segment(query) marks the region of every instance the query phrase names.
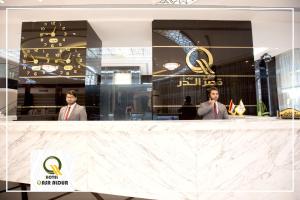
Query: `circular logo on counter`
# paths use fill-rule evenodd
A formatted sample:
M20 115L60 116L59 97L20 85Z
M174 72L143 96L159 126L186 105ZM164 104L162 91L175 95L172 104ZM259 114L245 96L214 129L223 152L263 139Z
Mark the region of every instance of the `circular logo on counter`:
M55 156L51 156L47 157L43 163L43 167L45 171L49 174L54 174L58 176L58 175L62 175L61 171L60 171L62 167L62 164L59 158Z

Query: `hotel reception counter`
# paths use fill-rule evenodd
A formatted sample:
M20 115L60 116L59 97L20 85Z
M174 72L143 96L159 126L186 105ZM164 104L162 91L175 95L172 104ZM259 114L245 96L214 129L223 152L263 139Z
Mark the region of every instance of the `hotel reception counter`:
M81 191L90 191L100 193L154 199L177 200L224 200L254 200L258 199L271 200L293 200L300 199L300 121L282 120L271 118L254 118L207 121L100 121L76 122L35 121L31 122L21 121L9 121L7 126L8 136L8 166L7 177L8 181L26 183L30 184L31 164L31 152L37 150L59 150L73 156L74 162L73 176L75 189ZM5 181L5 121L1 121L1 170L0 179Z

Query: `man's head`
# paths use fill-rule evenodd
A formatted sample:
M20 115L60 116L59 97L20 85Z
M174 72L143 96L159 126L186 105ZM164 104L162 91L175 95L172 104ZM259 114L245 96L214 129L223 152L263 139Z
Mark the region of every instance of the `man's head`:
M191 97L190 96L186 96L185 99L186 104L187 103L191 103Z
M219 97L219 93L217 88L215 87L211 87L208 91L208 95L209 99L211 99L217 101Z
M77 100L77 95L75 90L69 90L66 94L66 101L68 105L70 105L74 104Z

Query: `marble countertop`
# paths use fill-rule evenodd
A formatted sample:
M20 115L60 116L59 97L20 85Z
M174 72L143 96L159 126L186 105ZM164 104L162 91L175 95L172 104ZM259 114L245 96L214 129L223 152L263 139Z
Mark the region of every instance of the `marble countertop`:
M73 122L35 121L31 122L21 121L7 121L8 141L8 181L30 183L30 154L32 150L51 149L59 149L73 154L78 162L74 169L75 179L75 186L77 190L154 199L210 199L214 200L233 199L253 200L258 199L271 200L296 200L300 195L300 173L300 121L284 120L279 120L272 118L247 118L241 119L206 121L101 121ZM5 150L5 122L0 122L1 150ZM0 179L5 180L5 157L1 156Z

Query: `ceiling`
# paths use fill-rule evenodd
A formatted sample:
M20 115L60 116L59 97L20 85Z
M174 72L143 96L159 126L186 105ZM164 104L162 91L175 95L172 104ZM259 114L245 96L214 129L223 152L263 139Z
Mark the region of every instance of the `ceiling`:
M154 19L193 20L250 20L252 23L254 52L256 60L265 52L269 52L273 56L292 48L292 14L291 10L273 9L262 9L257 7L292 7L300 10L300 0L253 0L249 1L241 0L198 0L193 5L173 8L169 6L161 6L153 5L154 0L85 0L87 1L77 0L28 0L24 1L16 0L5 0L5 4L0 4L0 49L4 49L6 41L5 36L5 8L10 8L8 11L8 45L9 51L13 54L18 51L20 44L21 25L23 21L64 20L88 20L96 32L103 42L103 47L108 48L126 48L128 52L136 48L151 48L152 44L152 22ZM110 65L129 64L133 59L129 60L119 55L118 57L109 57L103 61ZM300 31L300 12L295 12L295 47L300 48L300 40L297 36ZM151 66L151 57L147 57L147 61L144 61L140 58L136 58L134 62L140 65ZM249 9L243 7L254 7Z
M100 7L106 5L114 5L133 6L142 5L147 6L155 4L160 0L100 0L84 0L86 1L78 0L63 0L65 1L57 0L28 0L24 1L16 0L1 0L6 3L0 4L0 6L4 7L9 6L15 7L20 6L20 7L31 6L67 6L65 5L72 6L87 6L94 5L93 7L98 6ZM239 6L256 7L289 7L300 8L300 1L298 0L253 0L249 1L241 0L196 0L192 5L203 6L218 6L235 7Z
M193 8L116 8L87 8L59 9L55 8L49 9L33 8L35 9L20 9L8 11L8 43L10 49L19 48L20 41L21 27L22 22L26 21L71 20L88 20L98 35L102 40L104 47L152 47L152 21L155 19L190 20L252 20L254 47L264 47L277 48L286 47L291 44L292 26L292 12L288 10L237 10L214 8L215 9ZM296 23L300 23L300 18L295 18ZM5 25L4 29L0 30L5 36ZM5 20L5 12L2 10L2 15ZM272 39L270 39L270 30L272 30ZM5 45L3 41L0 47Z

